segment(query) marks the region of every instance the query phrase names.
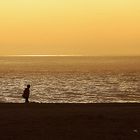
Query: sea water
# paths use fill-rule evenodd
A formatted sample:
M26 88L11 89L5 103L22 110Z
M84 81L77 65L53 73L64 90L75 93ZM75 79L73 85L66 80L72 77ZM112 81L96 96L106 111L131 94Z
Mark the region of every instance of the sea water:
M6 56L4 57L0 57L0 102L11 102L20 103L24 102L22 95L23 91L27 84L31 84L30 102L49 103L97 103L126 102L140 102L140 57L100 57L78 56Z

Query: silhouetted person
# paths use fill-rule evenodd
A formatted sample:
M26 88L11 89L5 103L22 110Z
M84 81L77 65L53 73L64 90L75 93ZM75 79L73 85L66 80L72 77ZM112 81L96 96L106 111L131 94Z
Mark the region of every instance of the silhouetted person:
M29 103L29 100L28 100L30 93L30 85L27 85L27 88L24 89L24 92L22 96L23 96L24 99L25 97L25 103Z

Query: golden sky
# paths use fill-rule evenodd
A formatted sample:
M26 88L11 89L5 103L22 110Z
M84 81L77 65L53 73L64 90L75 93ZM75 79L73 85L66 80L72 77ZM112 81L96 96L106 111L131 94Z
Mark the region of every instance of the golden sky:
M0 0L0 55L56 55L140 55L140 0Z

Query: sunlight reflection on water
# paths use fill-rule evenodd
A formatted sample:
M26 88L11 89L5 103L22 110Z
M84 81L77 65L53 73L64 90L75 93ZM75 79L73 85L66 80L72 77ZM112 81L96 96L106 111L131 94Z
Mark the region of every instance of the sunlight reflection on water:
M138 64L140 64L139 57L135 58L137 63L134 68L134 63L125 60L122 64L122 61L118 60L111 58L106 60L99 58L63 58L40 58L39 60L35 58L12 58L12 60L8 58L0 58L1 63L0 66L0 102L24 102L21 96L26 84L31 84L31 95L30 100L34 102L61 103L92 103L115 102L140 102L140 74Z

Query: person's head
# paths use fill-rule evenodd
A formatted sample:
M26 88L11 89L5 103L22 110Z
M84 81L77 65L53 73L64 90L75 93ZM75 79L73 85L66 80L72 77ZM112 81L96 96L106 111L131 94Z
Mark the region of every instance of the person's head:
M30 85L27 85L27 88L30 88Z

